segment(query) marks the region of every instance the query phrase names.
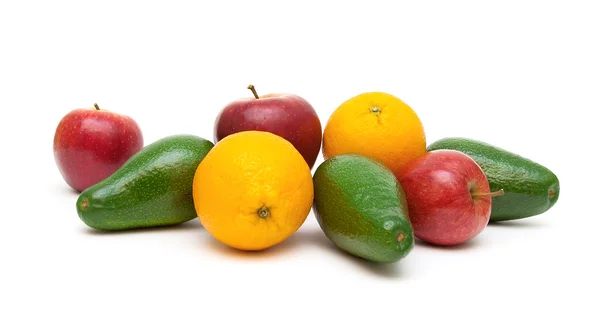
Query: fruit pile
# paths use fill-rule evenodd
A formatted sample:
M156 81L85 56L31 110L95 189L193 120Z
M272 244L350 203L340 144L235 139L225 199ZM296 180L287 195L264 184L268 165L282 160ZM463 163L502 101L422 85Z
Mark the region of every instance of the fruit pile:
M79 192L76 207L80 219L91 228L108 231L176 225L196 218L213 237L225 245L242 250L263 250L282 242L298 230L312 210L322 231L337 247L355 256L376 262L397 262L411 252L417 239L436 245L457 245L473 239L491 222L527 218L544 213L555 204L559 196L559 180L553 172L534 161L484 142L468 138L444 138L427 145L424 128L416 112L398 97L382 92L365 92L345 101L332 113L323 129L314 109L305 98L289 94L268 94L261 96L250 86L253 96L228 103L215 118L214 142L195 135L182 134L166 137L144 146L141 129L131 117L95 107L70 111L59 123L54 138L54 156L61 174L68 185ZM321 149L324 161L311 173Z

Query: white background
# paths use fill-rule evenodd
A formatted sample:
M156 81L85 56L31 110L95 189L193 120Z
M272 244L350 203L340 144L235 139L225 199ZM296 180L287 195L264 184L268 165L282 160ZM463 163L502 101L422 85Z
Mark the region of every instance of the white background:
M2 312L46 311L67 312L214 312L229 308L234 312L313 312L355 309L365 312L474 311L519 311L555 308L575 312L598 311L598 189L598 114L593 111L600 103L600 11L594 1L498 1L493 5L483 1L397 2L269 1L219 1L194 1L97 1L3 1L0 5L0 92L2 140L0 284ZM174 228L102 234L92 231L76 216L75 195L63 181L53 160L52 141L58 121L72 109L98 104L104 108L132 116L141 126L146 144L168 135L189 133L212 139L214 118L223 105L238 98L251 96L246 85L254 83L259 93L288 92L303 96L313 104L324 126L331 112L346 99L364 91L379 90L395 94L414 108L425 126L428 143L446 136L465 136L486 141L533 159L555 171L562 183L558 204L542 216L488 227L467 246L445 249L418 244L407 258L392 265L376 266L341 253L323 235L311 213L299 231L281 245L260 253L240 253L224 247L203 230L197 219Z

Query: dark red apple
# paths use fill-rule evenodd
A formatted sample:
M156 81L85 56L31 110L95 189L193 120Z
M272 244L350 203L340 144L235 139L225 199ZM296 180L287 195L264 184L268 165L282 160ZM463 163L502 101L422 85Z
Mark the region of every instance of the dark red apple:
M93 108L81 108L73 110L63 117L56 128L53 147L55 160L62 177L70 187L80 192L109 176L124 164L129 158L143 148L143 137L139 126L132 118L126 115L102 109L95 103Z
M488 223L491 212L491 197L501 195L503 191L490 192L489 184L486 176L478 164L471 158L462 152L451 150L435 150L427 153L410 162L398 173L397 177L405 193L408 205L409 216L414 228L415 236L424 241L438 245L454 245L466 242L481 233Z
M229 135L246 130L257 130L270 132L287 139L301 154L311 169L314 165L320 150L322 138L322 130L320 121L314 109L308 101L298 95L290 94L266 94L259 97L253 85L247 87L254 93L254 98L244 98L236 100L226 105L217 116L214 126L215 143Z

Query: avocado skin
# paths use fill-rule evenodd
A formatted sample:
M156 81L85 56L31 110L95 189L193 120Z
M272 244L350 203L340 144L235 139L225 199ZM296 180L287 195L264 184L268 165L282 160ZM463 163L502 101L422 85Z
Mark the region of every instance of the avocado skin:
M558 201L560 190L559 179L551 170L531 160L514 153L481 141L468 138L456 137L449 137L438 140L427 147L427 151L445 149L458 150L468 155L482 168L488 179L491 191L503 189L504 195L492 197L492 210L490 222L520 219L539 215L549 210Z
M340 249L358 257L375 262L388 263L395 262L407 256L414 247L414 235L412 226L408 217L408 209L404 192L391 171L382 164L364 156L353 154L344 154L325 160L316 170L313 178L315 189L315 200L313 206L313 211L320 226L326 236ZM398 243L397 238L400 233L405 237Z
M159 140L145 147L133 156L110 176L85 190L79 196L76 203L78 215L85 224L94 229L109 231L172 225L178 224L194 219L197 215L193 204L192 191L193 178L198 165L215 144L195 135L174 135ZM81 205L87 200L87 208Z

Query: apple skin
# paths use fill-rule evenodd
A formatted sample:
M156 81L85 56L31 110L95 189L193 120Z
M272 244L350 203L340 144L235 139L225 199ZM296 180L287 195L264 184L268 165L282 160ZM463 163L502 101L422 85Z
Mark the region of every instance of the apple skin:
M406 195L410 219L413 226L416 237L426 242L437 245L455 245L463 243L472 239L482 232L488 223L491 213L491 200L489 183L485 174L478 164L471 158L462 152L451 150L438 150L429 152L412 161L402 170L398 173L397 177ZM474 196L472 194L487 194Z
M58 124L54 136L53 149L56 164L63 178L70 187L80 192L108 177L124 164L131 156L143 148L143 137L140 127L131 117L102 109L90 108L78 108L65 115Z
M270 132L286 139L299 151L311 169L315 163L321 147L322 135L322 127L317 113L309 102L300 96L291 94L266 94L255 98L244 98L236 100L226 105L217 116L214 126L214 139L216 143L227 136L241 131L254 130Z

